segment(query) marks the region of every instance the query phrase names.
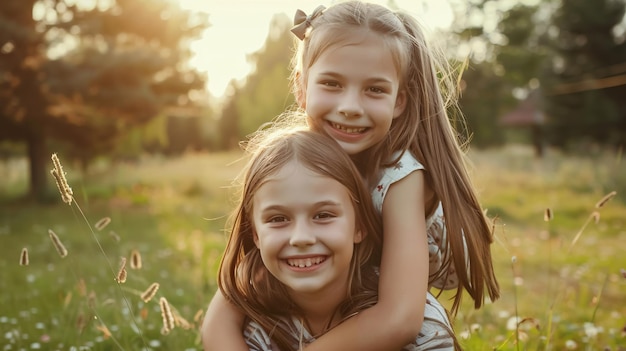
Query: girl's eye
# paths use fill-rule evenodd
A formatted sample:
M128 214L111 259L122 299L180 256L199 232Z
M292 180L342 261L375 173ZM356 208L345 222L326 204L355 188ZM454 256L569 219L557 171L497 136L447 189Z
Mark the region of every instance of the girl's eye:
M284 216L272 216L274 217L270 217L267 221L269 223L280 223L288 221L286 220L288 219Z
M336 88L340 86L340 84L338 82L334 81L324 81L320 83L323 84L321 85L328 87Z
M314 219L328 219L336 217L333 214L325 212L323 212L315 215Z
M370 86L369 91L374 93L379 94L385 93L385 90L383 88L377 87L371 87Z

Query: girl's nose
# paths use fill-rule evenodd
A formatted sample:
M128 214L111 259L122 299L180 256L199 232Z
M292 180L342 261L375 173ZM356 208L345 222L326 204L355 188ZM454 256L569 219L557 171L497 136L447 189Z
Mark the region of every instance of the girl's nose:
M296 247L312 245L316 243L316 237L312 229L307 224L303 223L297 223L294 227L290 237L289 244Z
M361 94L355 89L350 89L345 92L341 97L338 107L338 112L343 115L347 118L359 117L364 113L361 98Z

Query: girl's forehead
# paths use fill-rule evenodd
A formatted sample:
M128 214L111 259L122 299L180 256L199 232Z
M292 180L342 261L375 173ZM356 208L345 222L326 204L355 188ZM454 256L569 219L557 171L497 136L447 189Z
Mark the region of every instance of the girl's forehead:
M336 31L325 30L321 36L316 38L314 43L310 49L308 64L305 70L307 70L319 60L323 56L329 55L341 48L351 46L374 46L379 50L389 53L391 55L393 63L397 71L401 72L404 65L403 62L401 48L398 44L396 38L389 35L385 35L365 28L358 27L335 33Z
M269 181L281 180L286 179L295 175L300 174L305 177L328 178L334 180L335 179L327 175L322 174L313 170L300 160L295 158L286 162L272 172L266 175L261 183L266 183Z
M330 49L351 45L359 45L374 41L386 46L387 39L383 35L368 29L360 28L351 28L337 33L333 31L326 31L324 41L326 42L320 46L320 54Z

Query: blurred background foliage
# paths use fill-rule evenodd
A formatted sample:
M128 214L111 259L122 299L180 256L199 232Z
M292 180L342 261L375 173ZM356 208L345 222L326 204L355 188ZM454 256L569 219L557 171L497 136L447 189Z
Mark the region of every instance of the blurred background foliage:
M289 30L292 21L285 15L277 15L272 19L265 45L247 58L255 67L244 81L232 81L226 95L218 100L205 90L206 78L189 65L189 43L211 24L206 16L182 10L171 0L112 0L94 7L78 6L79 2L66 0L0 1L0 157L28 156L30 168L30 196L39 199L46 197L47 159L53 149L85 169L98 157L131 160L147 153L177 155L189 150L225 150L235 148L244 137L294 104L287 78L294 40ZM433 33L432 39L446 44L443 48L451 61L470 63L462 74L460 107L466 118L472 147L481 148L499 147L507 143L532 143L538 157L547 146L578 152L592 147L620 149L626 140L626 0L540 0L532 2L516 2L489 0L470 0L455 9L455 20L449 31Z

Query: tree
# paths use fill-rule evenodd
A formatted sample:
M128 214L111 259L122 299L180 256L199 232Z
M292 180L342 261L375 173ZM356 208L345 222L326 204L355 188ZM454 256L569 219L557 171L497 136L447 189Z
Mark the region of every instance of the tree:
M626 142L626 53L626 39L624 27L624 18L626 3L622 0L599 0L591 2L584 0L562 0L553 17L552 38L551 44L556 54L546 74L549 122L548 136L553 144L563 146L587 141L603 145L623 146Z
M502 143L504 137L497 125L497 118L502 114L504 110L503 106L510 106L512 98L510 94L508 96L501 93L505 90L505 85L500 76L494 73L492 64L484 61L471 63L463 74L462 94L459 104L461 110L465 118L469 130L471 134L471 144L480 147L485 147L495 145Z
M456 31L459 42L458 47L463 47L473 52L468 69L463 76L465 89L459 103L466 117L468 126L473 135L472 142L479 146L487 146L501 144L504 140L499 121L504 114L513 109L532 90L538 88L543 66L547 56L541 39L546 27L541 25L538 16L541 5L531 6L520 4L512 6L491 0L469 1L467 20L457 21ZM495 28L487 27L486 17L499 19Z
M219 148L222 150L228 150L236 147L243 137L239 132L240 115L236 103L238 99L239 90L238 89L235 81L231 81L228 87L228 96L226 104L222 110L218 128L220 133Z
M31 178L30 193L38 198L44 195L46 182L47 140L57 140L71 146L74 155L84 160L110 149L117 139L133 126L144 124L156 116L164 108L188 103L187 95L190 90L204 88L204 78L184 64L190 55L187 43L208 26L206 19L182 10L168 0L116 0L107 8L94 7L90 8L61 0L35 1L0 1L0 134L0 140L13 140L27 144Z
M263 124L270 121L283 112L288 107L293 105L294 101L289 86L290 62L294 37L290 30L292 22L283 14L273 16L270 26L270 32L262 48L248 57L249 61L255 65L254 72L247 76L245 84L236 91L232 96L235 101L236 106L231 108L231 114L234 110L239 117L238 122L239 140L244 139L249 134L255 131Z

